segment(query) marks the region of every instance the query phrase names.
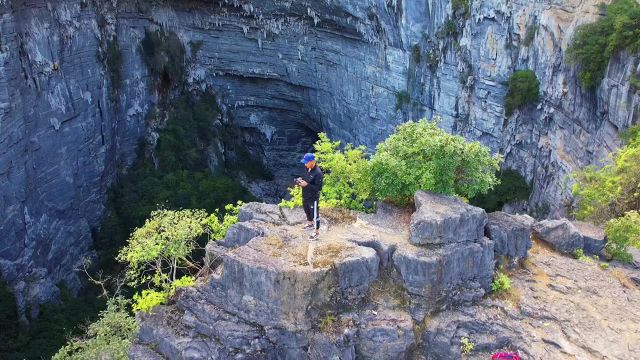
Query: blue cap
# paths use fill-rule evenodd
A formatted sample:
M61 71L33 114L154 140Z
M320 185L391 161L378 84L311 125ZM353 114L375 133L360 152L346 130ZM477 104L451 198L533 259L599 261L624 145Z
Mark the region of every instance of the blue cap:
M300 162L303 164L306 164L310 162L315 160L315 155L312 153L306 153L303 158Z

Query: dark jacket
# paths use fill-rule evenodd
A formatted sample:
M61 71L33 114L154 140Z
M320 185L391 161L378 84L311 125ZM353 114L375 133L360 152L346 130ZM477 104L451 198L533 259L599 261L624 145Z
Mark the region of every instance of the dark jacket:
M322 188L323 184L323 173L317 165L310 170L306 171L302 177L308 184L307 186L302 188L302 196L304 200L315 201L319 200L320 192Z

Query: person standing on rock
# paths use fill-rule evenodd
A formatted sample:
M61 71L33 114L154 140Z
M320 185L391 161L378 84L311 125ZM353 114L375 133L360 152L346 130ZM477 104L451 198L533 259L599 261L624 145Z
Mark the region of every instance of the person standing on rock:
M309 230L313 229L314 231L309 237L310 240L314 240L318 239L319 235L320 220L319 219L319 200L320 194L323 184L323 174L319 167L316 163L316 159L314 153L306 153L301 161L305 166L306 170L303 176L296 180L296 184L302 187L303 208L305 212L308 223L304 227L305 230Z

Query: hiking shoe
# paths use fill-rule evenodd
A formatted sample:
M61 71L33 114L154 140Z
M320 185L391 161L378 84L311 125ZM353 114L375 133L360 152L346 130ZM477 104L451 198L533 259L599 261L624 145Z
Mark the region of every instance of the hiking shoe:
M315 232L313 233L309 236L309 240L318 240L320 235L318 235L320 234Z
M314 229L314 225L312 224L307 224L301 228L304 230L309 230Z

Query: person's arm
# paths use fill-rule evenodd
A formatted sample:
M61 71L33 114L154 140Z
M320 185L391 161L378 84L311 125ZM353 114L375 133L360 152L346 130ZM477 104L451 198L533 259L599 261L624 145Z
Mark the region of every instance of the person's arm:
M321 189L323 185L323 175L321 171L319 174L315 176L312 183L308 183L307 187L312 191L316 192L320 192Z

